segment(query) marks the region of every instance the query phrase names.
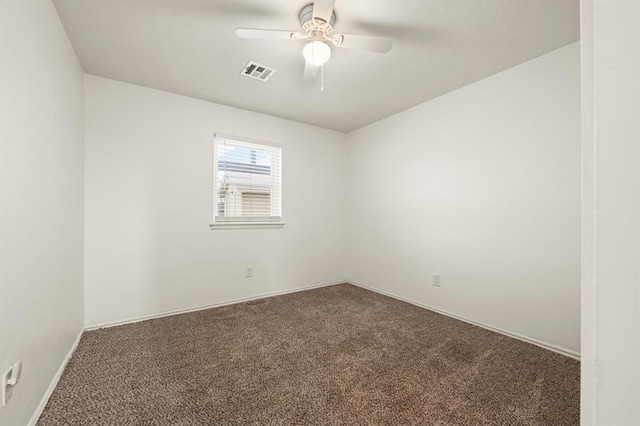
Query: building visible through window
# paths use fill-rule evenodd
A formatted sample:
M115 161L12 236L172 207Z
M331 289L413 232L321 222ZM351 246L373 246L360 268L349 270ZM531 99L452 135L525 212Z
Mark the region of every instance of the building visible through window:
M281 222L281 148L269 145L233 139L226 137L215 137L214 172L215 223L226 222Z

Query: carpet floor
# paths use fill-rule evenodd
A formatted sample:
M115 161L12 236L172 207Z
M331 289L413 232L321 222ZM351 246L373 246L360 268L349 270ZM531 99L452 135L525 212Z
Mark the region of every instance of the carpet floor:
M531 425L579 425L579 362L555 353L352 285L343 284L282 296L86 332L40 418L38 425L153 425L328 424Z

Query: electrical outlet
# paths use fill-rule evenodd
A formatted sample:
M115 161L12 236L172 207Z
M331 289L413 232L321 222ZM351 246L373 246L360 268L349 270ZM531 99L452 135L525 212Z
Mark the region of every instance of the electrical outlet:
M253 267L251 266L246 266L245 270L245 274L247 278L253 277Z
M433 275L432 273L432 285L435 286L440 287L441 283L440 278L440 274L438 274L434 273Z
M1 405L4 406L8 403L12 396L14 389L19 382L22 370L22 361L18 360L2 375L1 392Z

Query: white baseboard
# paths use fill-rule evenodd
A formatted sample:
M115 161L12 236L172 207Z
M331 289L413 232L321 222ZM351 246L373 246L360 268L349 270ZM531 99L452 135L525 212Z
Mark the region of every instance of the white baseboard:
M346 280L349 284L384 295L422 308L466 322L479 327L505 335L543 348L580 361L580 354L572 350L564 348L529 337L505 330L495 326L472 320L463 316L452 313L429 305L424 303L401 297L379 289L349 280Z
M51 396L60 379L65 368L71 358L77 347L84 331L85 330L81 330L76 338L74 342L53 378L48 387L44 395L31 418L27 426L35 426Z
M290 289L276 291L210 304L161 312L159 313L100 323L85 325L86 331L132 323L158 318L230 305L281 295L346 283L396 299L441 314L511 337L543 348L580 361L580 353L564 348L488 324L476 321L421 302L401 297L385 291L349 280L345 279L335 281L319 283ZM66 359L55 380L54 387L68 359ZM68 357L72 354L77 345L77 341ZM40 412L46 404L46 399L40 409ZM47 400L53 388L51 388L46 398Z
M330 286L349 282L345 279L336 281L326 282L303 286L291 289L281 290L235 299L222 302L186 308L164 311L159 313L133 317L125 319L86 325L85 330L87 331L116 326L169 316L197 311L230 305L281 295Z

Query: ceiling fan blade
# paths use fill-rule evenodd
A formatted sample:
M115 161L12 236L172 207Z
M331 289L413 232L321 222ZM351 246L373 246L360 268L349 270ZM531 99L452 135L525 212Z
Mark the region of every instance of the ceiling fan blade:
M316 66L307 61L306 60L304 69L303 78L305 80L312 80L317 74L320 68L319 66Z
M393 43L393 39L384 37L369 36L349 34L337 34L331 38L331 42L338 47L360 49L382 53L386 53L390 50Z
M335 0L315 0L313 4L313 19L320 19L328 23L330 22L334 7L335 3Z
M238 28L236 31L237 36L241 38L247 38L270 39L298 39L303 37L301 33L292 31L281 30L259 29L253 29Z

